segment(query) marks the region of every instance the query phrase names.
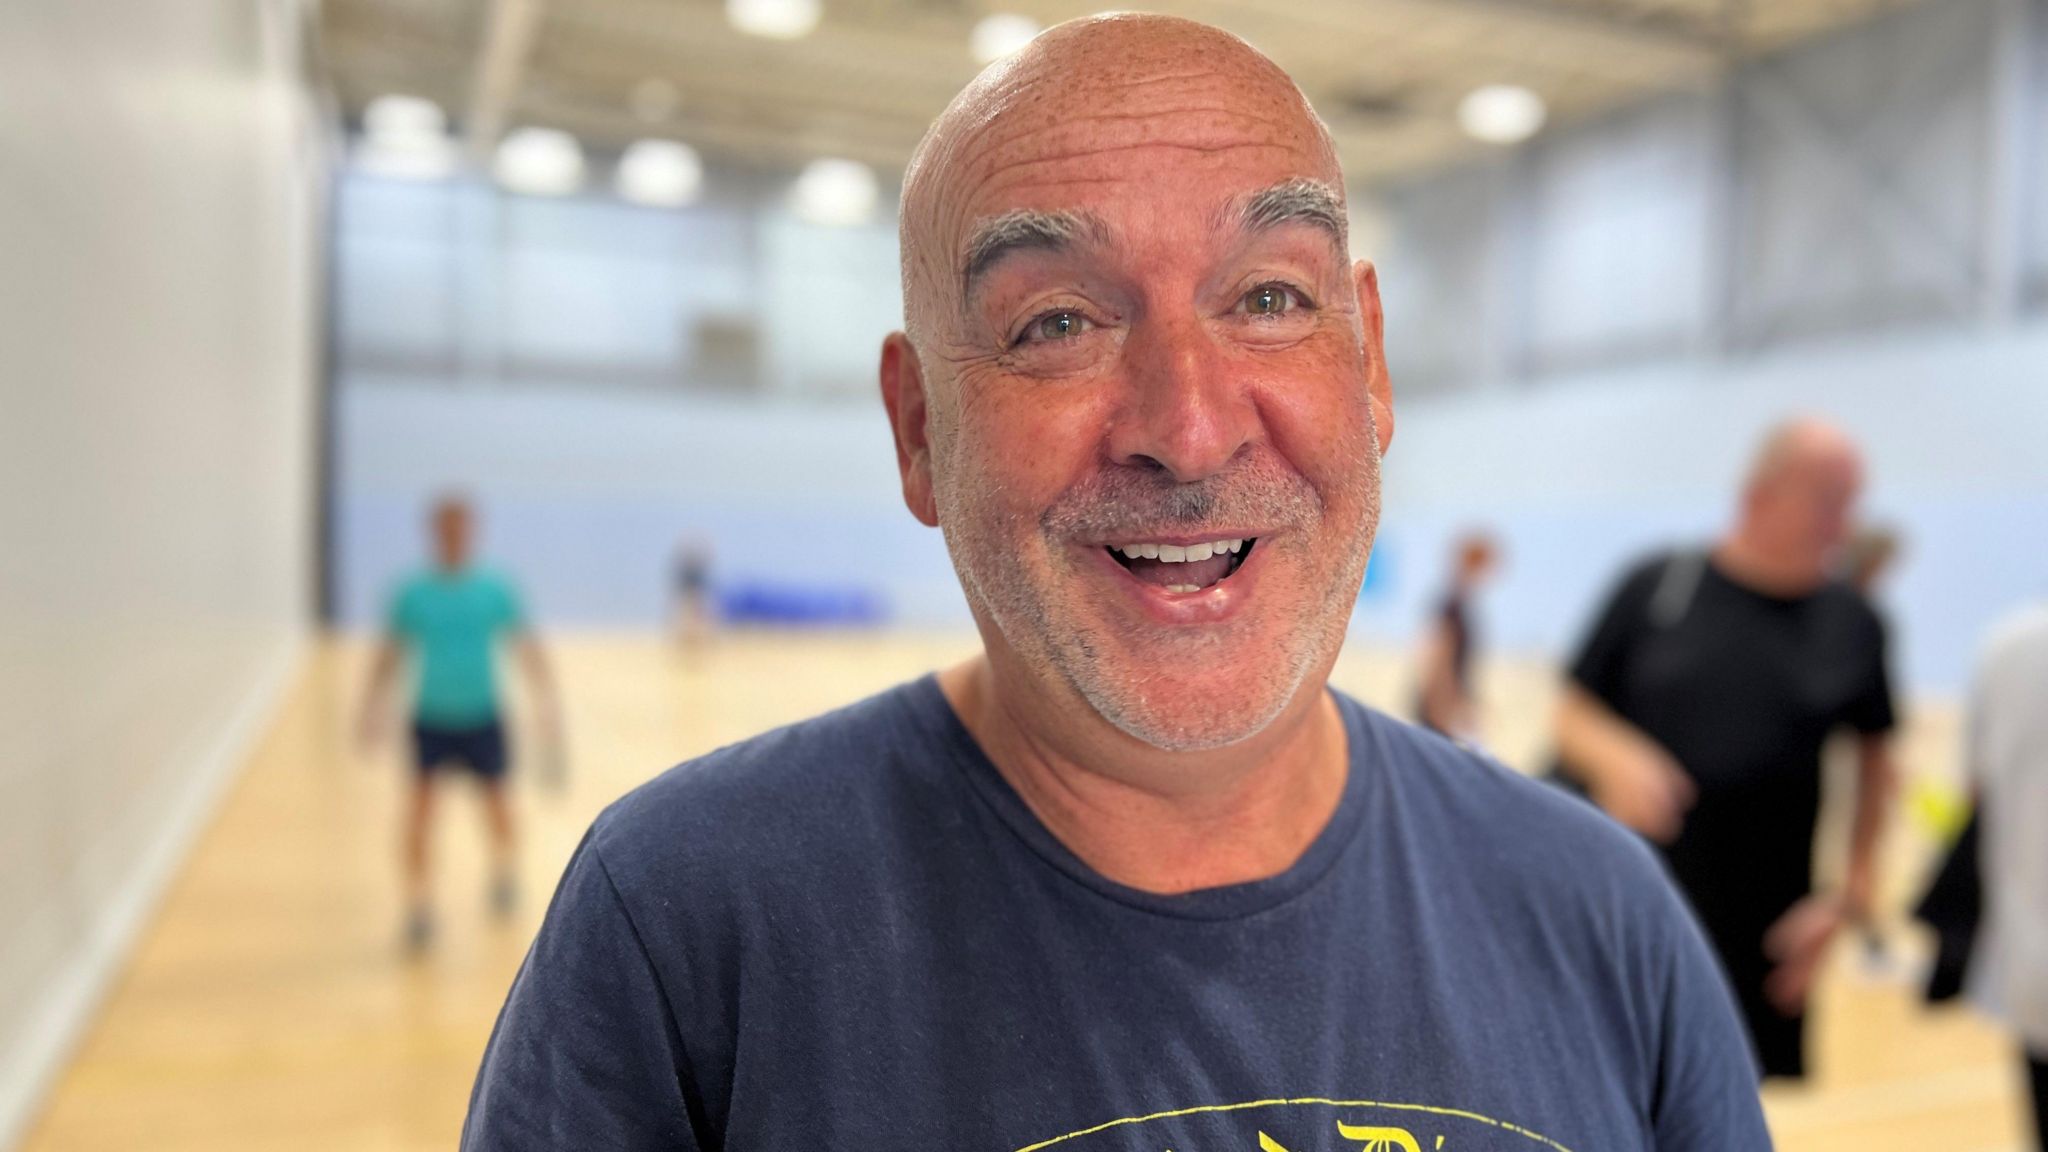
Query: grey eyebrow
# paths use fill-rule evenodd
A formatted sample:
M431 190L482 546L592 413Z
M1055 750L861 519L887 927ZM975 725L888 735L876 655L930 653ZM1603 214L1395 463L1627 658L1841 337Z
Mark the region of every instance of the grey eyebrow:
M1067 249L1082 239L1099 239L1105 230L1098 218L1083 212L1051 212L1016 210L979 222L970 234L962 264L963 297L971 294L978 280L1004 259L1019 252L1033 250L1059 252Z
M1244 231L1254 234L1292 223L1307 223L1328 233L1341 252L1348 252L1348 223L1342 195L1327 183L1308 178L1295 178L1253 194L1243 201L1237 212L1237 224Z

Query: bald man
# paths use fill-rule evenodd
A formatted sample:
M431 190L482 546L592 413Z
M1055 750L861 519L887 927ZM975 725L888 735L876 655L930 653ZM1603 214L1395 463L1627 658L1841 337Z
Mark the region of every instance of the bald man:
M1803 1021L1808 992L1831 938L1846 924L1867 923L1891 772L1886 739L1895 721L1880 617L1838 571L1864 469L1850 438L1822 422L1802 418L1771 431L1751 468L1734 526L1710 551L1656 556L1636 566L1613 593L1571 667L1557 716L1563 766L1609 814L1658 843L1726 965L1766 1074L1791 1077L1804 1075ZM1840 891L1815 894L1811 867L1823 745L1832 732L1847 728L1857 733L1860 764L1850 855Z
M944 534L986 651L966 664L677 768L609 809L578 850L500 1020L472 1099L466 1148L1132 1150L1768 1148L1737 1018L1702 940L1642 846L1584 807L1327 689L1378 520L1379 458L1393 431L1374 271L1347 258L1342 180L1328 136L1288 77L1238 39L1182 20L1121 16L1062 25L978 78L940 118L917 153L901 201L906 332L887 338L879 366L907 507Z

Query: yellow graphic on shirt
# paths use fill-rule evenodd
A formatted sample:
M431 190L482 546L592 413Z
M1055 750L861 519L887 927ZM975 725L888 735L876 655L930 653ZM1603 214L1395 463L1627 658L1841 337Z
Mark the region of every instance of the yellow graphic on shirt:
M1403 1128L1354 1126L1339 1122L1336 1129L1346 1139L1364 1141L1362 1152L1423 1152L1414 1136ZM1287 1148L1261 1130L1258 1134L1260 1152L1291 1152ZM1439 1136L1436 1143L1440 1149L1443 1144L1443 1137Z
M1180 1152L1251 1152L1254 1137L1257 1152L1426 1152L1507 1152L1540 1148L1556 1152L1572 1152L1564 1144L1517 1124L1467 1110L1412 1103L1301 1097L1184 1108L1113 1120L1022 1147L1016 1152L1033 1152L1053 1148L1074 1152L1132 1148L1170 1148ZM1232 1114L1256 1111L1275 1112L1236 1136L1228 1131ZM1118 1143L1122 1131L1146 1126L1145 1133L1130 1132L1139 1144ZM1268 1132L1288 1134L1287 1121L1297 1124L1286 1144ZM1398 1124L1371 1122L1406 1117ZM1170 1134L1173 1143L1159 1142Z
M1404 1129L1389 1127L1370 1127L1349 1125L1339 1122L1336 1127L1343 1138L1365 1142L1363 1152L1422 1152L1414 1136Z

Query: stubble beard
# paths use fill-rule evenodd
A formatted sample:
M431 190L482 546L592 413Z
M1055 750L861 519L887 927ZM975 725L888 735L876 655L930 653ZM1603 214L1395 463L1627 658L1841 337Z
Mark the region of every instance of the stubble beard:
M1270 456L1197 485L1164 486L1128 471L1099 473L1063 495L1032 529L1034 549L1054 566L1047 576L1019 562L1020 514L1001 507L999 486L959 475L956 460L935 461L935 498L949 554L975 614L993 627L1034 678L1058 678L1115 728L1142 743L1168 752L1209 751L1249 740L1273 724L1296 699L1305 681L1335 661L1380 520L1380 465L1376 439L1369 427L1361 438L1361 467L1342 482L1339 504L1357 509L1350 523L1329 523L1330 507L1299 473ZM1289 530L1284 545L1311 559L1334 547L1343 551L1310 571L1328 573L1319 596L1305 607L1301 628L1281 631L1275 653L1247 659L1229 649L1250 619L1157 637L1148 658L1130 659L1130 645L1082 610L1069 589L1078 575L1065 569L1068 539L1112 537L1119 521L1154 530L1164 521L1225 521L1234 513L1244 522L1276 524ZM1180 661L1212 662L1232 659L1239 679L1228 699L1179 700L1172 670ZM1256 607L1272 628L1271 608Z

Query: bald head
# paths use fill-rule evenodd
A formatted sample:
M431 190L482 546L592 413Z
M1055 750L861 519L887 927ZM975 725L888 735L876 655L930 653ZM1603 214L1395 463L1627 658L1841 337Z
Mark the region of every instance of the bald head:
M1338 649L1378 520L1379 457L1393 430L1375 273L1348 255L1341 173L1328 135L1297 88L1273 63L1233 36L1186 20L1123 14L1060 25L973 81L931 128L906 176L901 223L907 331L886 338L878 372L909 509L943 531L998 679L1045 706L1046 726L1092 725L1161 749L1223 748L1320 704L1319 688Z
M1223 165L1253 160L1285 170L1282 178L1250 190L1219 212L1218 226L1310 220L1343 243L1342 177L1329 134L1293 81L1271 61L1236 36L1189 20L1146 14L1117 14L1072 21L1047 30L1020 52L989 67L956 97L927 133L907 170L900 219L905 312L911 336L920 343L961 305L980 273L1015 252L1059 250L1081 242L1106 240L1108 229L1089 201L1146 159L1177 153Z
M1861 473L1861 453L1853 440L1842 430L1818 418L1802 417L1781 423L1767 434L1755 457L1748 479L1750 488L1776 484L1816 473Z
M1841 555L1863 483L1863 456L1854 441L1838 427L1816 418L1802 417L1779 424L1767 434L1754 460L1745 487L1739 537L1781 571L1809 582L1824 578Z

